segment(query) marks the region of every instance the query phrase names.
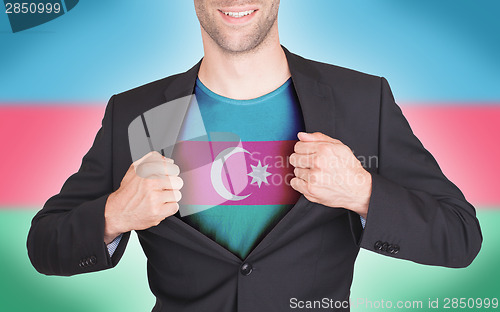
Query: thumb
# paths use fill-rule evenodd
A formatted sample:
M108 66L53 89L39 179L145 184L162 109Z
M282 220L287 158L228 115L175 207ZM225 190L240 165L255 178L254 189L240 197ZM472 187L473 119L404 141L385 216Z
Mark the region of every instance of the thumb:
M149 152L141 157L141 158L133 162L134 167L135 166L139 166L142 163L146 161L147 159L157 157L156 154L160 155L161 158L161 155L157 152L155 151L151 151Z
M300 141L317 142L326 142L337 143L341 143L341 141L333 138L324 134L320 132L309 133L303 132L298 132L298 137Z
M139 159L133 162L129 167L125 175L124 179L133 175L131 174L133 173L137 174L137 171L140 166L145 163L161 161L165 161L173 164L173 160L165 157L156 151L151 151L146 154Z

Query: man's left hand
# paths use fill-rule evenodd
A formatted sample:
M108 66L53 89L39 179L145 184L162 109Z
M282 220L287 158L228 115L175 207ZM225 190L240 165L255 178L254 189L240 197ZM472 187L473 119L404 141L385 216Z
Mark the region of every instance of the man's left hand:
M363 168L360 162L353 153L350 148L340 141L319 132L311 133L298 132L299 141L294 145L294 152L290 156L290 163L295 167L294 171L295 177L290 180L292 188L303 194L308 200L331 207L342 207L353 211L366 218L371 194L372 182L371 174Z

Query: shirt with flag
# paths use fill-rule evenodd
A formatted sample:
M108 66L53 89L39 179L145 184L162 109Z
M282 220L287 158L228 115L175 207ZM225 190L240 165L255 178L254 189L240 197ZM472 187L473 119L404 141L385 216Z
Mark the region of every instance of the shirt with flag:
M235 100L221 96L211 91L197 78L195 89L195 96L187 112L172 158L179 167L184 183L179 211L182 219L187 223L241 258L244 259L266 234L270 231L298 200L300 194L291 188L290 181L293 176L293 168L288 161L297 140L297 132L305 130L299 103L291 79L275 90L263 96L249 100Z

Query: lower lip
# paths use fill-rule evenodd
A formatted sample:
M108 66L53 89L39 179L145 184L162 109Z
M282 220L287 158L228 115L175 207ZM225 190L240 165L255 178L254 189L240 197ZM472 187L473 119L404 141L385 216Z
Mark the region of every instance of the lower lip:
M236 18L231 16L227 15L220 11L218 12L221 14L224 21L230 24L242 24L247 22L252 19L258 10L256 10L250 14L243 17Z

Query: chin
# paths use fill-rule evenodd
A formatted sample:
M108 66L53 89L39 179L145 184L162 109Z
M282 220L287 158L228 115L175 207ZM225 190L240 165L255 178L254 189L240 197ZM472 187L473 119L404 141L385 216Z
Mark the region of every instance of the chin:
M254 50L259 44L254 42L256 41L247 37L238 36L236 37L229 37L220 44L219 45L223 49L226 51L233 53L239 53L248 52Z

